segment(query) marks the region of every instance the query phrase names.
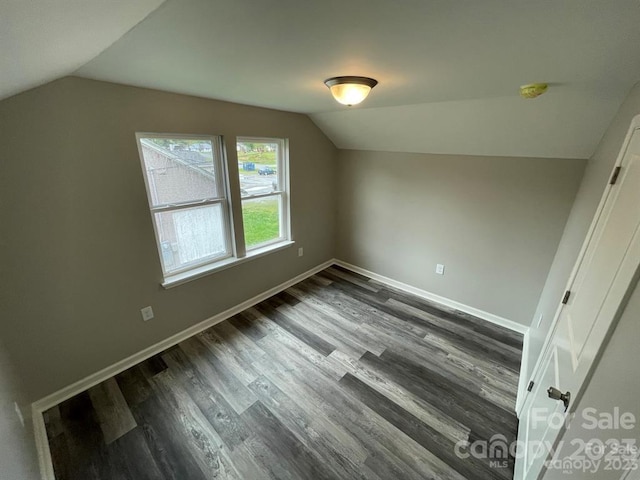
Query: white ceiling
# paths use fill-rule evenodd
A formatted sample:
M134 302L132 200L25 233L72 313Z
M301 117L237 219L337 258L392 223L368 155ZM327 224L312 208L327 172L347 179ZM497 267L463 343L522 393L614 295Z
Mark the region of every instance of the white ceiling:
M514 94L508 96L456 101L426 103L414 105L359 109L313 114L312 119L339 148L352 149L449 154L562 158L589 158L618 108L620 100L604 98L593 92L586 92L566 87L557 87L533 101L527 101Z
M532 2L497 0L168 0L94 59L87 51L96 30L106 45L118 26L121 35L159 2L148 0L133 2L117 1L121 9L130 11L115 18L112 7L96 15L98 0L59 0L36 3L55 6L54 14L28 5L37 2L11 1L13 16L36 20L31 24L21 23L6 35L22 63L57 63L60 76L68 72L70 64L87 62L75 75L292 111L307 113L339 147L414 152L582 158L589 156L631 86L640 79L640 0L537 0ZM345 108L332 99L322 80L334 75L366 75L380 82L362 106ZM551 82L550 93L532 101L518 98L518 85L539 81ZM41 25L52 25L37 45L27 41ZM52 48L59 55L49 59Z
M0 99L48 82L71 73L108 47L160 5L163 0L111 0L107 2L100 0L0 0Z

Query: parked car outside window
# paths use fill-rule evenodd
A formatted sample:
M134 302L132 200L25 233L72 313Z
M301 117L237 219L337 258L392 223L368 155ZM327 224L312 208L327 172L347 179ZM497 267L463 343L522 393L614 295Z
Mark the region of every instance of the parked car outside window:
M276 173L276 171L273 167L269 166L260 166L258 170L259 175L271 175Z

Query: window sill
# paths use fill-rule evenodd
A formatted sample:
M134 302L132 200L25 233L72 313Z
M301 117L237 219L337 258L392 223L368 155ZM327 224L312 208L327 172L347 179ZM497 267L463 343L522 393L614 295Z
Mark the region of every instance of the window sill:
M237 258L233 257L211 264L198 267L188 271L166 277L161 284L163 288L168 289L191 281L232 267L275 252L283 250L295 244L295 241L286 241L271 245L249 252L244 258Z

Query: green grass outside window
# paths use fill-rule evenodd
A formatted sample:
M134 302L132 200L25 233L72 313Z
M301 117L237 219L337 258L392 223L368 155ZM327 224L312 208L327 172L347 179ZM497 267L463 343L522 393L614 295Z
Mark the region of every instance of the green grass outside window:
M244 225L245 241L247 248L278 238L280 236L279 215L279 201L276 197L267 199L253 200L245 200L243 203L243 219Z

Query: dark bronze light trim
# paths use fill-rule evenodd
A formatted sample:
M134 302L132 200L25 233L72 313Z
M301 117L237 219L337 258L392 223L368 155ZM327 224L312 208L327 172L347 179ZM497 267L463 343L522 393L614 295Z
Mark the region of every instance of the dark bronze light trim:
M368 77L354 76L339 76L337 77L332 77L324 81L325 85L329 88L336 85L347 84L357 84L369 86L371 89L378 84L377 80Z

